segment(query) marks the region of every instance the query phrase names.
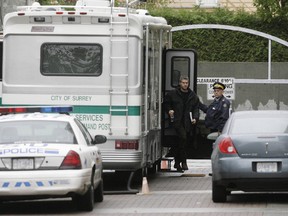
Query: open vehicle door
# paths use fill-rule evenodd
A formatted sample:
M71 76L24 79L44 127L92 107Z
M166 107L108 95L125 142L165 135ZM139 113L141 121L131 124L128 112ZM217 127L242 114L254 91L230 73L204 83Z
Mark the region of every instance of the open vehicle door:
M163 97L170 91L178 86L180 76L188 76L190 81L190 88L196 92L197 90L197 55L195 51L190 49L169 49L165 51L164 57L163 80ZM162 107L163 112L162 121L162 145L165 147L172 147L177 145L177 137L174 129L171 125L169 117L165 111L165 104Z

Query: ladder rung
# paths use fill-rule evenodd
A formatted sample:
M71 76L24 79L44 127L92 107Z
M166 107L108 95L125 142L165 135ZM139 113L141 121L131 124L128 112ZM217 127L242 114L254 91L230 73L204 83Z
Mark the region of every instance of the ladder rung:
M115 22L113 21L109 23L114 24L129 24L129 22L128 21L124 22Z
M109 57L112 59L128 59L128 56L124 56L126 57Z
M110 129L128 129L128 127L124 126L126 127L110 127Z
M110 91L110 94L114 94L123 95L128 94L128 91Z
M111 112L128 112L128 109L110 109Z
M128 77L128 74L110 74L111 77Z
M109 41L114 42L128 42L128 39L112 39Z

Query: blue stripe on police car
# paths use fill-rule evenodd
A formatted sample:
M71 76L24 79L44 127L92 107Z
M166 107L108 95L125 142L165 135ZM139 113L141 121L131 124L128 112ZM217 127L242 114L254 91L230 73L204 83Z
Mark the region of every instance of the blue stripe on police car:
M71 183L69 182L71 181L63 179L65 180L60 180L42 181L36 181L35 183L30 181L26 181L10 182L3 182L1 188L7 188L12 187L18 188L23 187L21 188L28 187L39 187L50 186L63 185L67 185Z

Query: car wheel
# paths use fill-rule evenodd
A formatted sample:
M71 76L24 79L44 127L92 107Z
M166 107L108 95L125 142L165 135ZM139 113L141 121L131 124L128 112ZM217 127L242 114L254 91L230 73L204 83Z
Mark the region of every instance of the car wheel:
M226 202L227 198L227 192L225 187L223 186L217 185L214 181L212 184L212 198L213 202L219 203L220 202Z
M101 179L101 180L97 188L96 188L94 192L94 196L95 202L102 202L104 198L103 193L104 193L103 186L103 179Z
M78 195L72 198L73 202L76 203L79 209L85 211L92 211L94 207L94 186L91 182L91 184L88 188L87 192L83 195Z

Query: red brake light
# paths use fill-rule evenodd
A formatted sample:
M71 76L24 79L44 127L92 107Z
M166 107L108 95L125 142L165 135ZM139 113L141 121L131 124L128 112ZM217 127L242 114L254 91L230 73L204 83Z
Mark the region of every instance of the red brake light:
M26 113L40 112L41 113L68 113L72 111L72 107L70 106L45 106L39 107L35 106L31 106L27 107L0 107L0 115L2 114Z
M81 162L79 154L77 152L70 150L64 159L60 167L60 169L81 169L82 165L81 167Z
M16 107L1 107L0 110L1 115L3 113L24 113L26 112L26 108Z
M228 138L225 138L220 142L218 146L221 153L228 154L237 154L237 152L230 137L226 137Z
M138 150L139 148L139 141L137 140L115 140L115 149L131 149Z

